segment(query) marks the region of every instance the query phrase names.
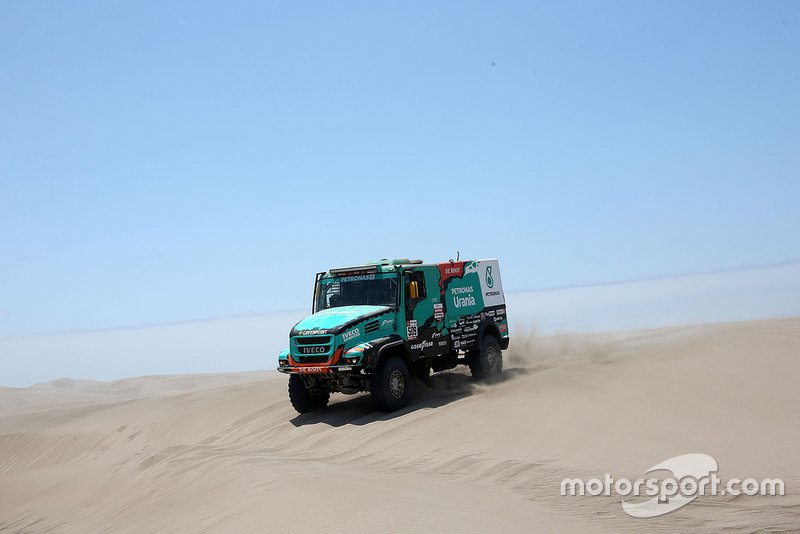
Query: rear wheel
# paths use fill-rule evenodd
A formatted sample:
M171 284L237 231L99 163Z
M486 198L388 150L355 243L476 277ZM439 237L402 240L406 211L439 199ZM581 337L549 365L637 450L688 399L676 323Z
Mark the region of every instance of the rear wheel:
M502 373L502 352L499 343L495 337L491 335L486 335L481 342L480 349L470 352L468 356L468 364L473 377L479 380L489 379Z
M408 368L403 360L396 356L391 356L381 361L376 369L369 376L369 387L372 398L378 408L384 411L394 411L406 406L410 399L410 389Z
M288 389L290 402L298 413L303 414L319 409L324 408L329 402L330 392L322 390L309 390L301 377L296 374L289 375L289 382Z

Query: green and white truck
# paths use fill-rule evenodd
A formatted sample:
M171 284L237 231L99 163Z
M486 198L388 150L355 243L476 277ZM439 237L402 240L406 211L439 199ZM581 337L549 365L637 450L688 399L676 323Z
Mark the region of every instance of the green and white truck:
M421 260L396 259L374 262L360 266L328 270L316 275L312 313L293 327L289 337L289 347L278 355L278 370L289 375L289 398L294 408L301 414L326 406L332 392L352 394L367 390L380 410L392 411L406 406L410 399L409 379L412 374L427 379L431 373L467 364L476 379L484 379L502 373L502 353L509 345L508 322L498 260L492 259L423 264Z

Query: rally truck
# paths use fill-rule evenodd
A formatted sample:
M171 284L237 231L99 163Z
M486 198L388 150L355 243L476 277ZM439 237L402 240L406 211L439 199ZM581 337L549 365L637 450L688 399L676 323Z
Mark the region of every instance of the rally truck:
M366 391L370 393L377 407L385 411L394 411L407 405L410 400L410 376L416 376L426 381L432 373L467 364L475 379L486 379L502 373L502 351L509 346L508 322L498 260L492 259L425 264L420 260L395 259L373 262L361 266L333 269L316 274L312 313L293 327L289 337L289 347L278 355L278 370L289 375L289 397L292 405L301 414L325 407L332 392L351 394Z

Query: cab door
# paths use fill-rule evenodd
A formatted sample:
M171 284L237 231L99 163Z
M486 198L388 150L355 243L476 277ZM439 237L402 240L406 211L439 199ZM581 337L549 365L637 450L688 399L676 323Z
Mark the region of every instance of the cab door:
M442 323L442 313L441 304L437 304L439 300L439 296L436 273L422 267L406 271L403 278L404 296L404 308L408 345L413 360L421 356L430 357L449 352L449 346L441 331Z
M420 271L406 271L404 274L404 306L407 330L407 338L411 343L419 338L420 320L419 314L415 315L416 308L424 298L425 292L425 279L424 274Z

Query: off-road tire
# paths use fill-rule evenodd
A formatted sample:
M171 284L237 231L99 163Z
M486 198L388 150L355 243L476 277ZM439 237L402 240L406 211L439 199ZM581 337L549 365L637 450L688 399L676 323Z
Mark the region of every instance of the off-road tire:
M467 355L468 363L472 376L477 380L486 380L498 376L502 373L502 351L499 343L493 335L485 335L481 341L480 349L472 351Z
M396 356L389 356L388 358L384 358L369 376L369 390L374 403L380 410L389 412L397 410L407 406L410 400L410 377L408 369L404 361Z
M310 391L302 379L299 375L293 374L289 376L288 392L291 404L298 413L303 414L323 408L329 403L330 392L322 391Z

